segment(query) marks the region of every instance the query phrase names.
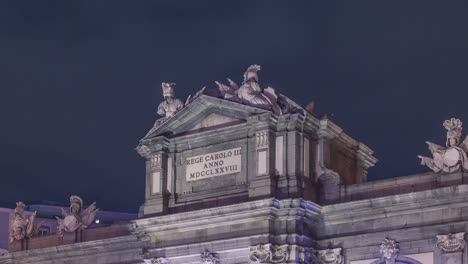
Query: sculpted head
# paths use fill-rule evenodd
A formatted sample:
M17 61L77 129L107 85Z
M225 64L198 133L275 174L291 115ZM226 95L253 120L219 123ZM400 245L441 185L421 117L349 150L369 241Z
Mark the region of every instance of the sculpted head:
M451 118L450 120L446 120L443 124L443 125L447 130L447 139L446 143L447 147L458 146L460 142L462 135L462 123L459 119Z
M382 256L382 258L389 260L391 259L395 259L399 252L399 247L398 243L394 240L388 238L383 240L380 246L380 252Z
M174 88L176 84L174 83L167 83L163 82L161 86L162 86L163 94L164 98L168 98L166 97L173 98L175 96L174 93Z
M72 195L70 198L70 212L75 214L79 214L80 213L83 206L83 202L81 198L75 195Z
M19 215L22 216L24 212L25 208L25 204L22 202L20 201L16 203L16 207L14 211L15 211L15 215Z
M251 81L259 82L258 72L257 74L257 72L261 70L261 66L259 65L252 65L248 67L248 68L244 74L244 83L253 80Z

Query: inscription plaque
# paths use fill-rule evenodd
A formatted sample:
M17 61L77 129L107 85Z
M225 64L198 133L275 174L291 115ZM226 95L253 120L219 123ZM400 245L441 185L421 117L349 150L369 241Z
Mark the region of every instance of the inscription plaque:
M221 151L204 154L187 158L185 162L186 168L186 181L193 181L213 177L229 174L235 173L239 173L241 170L241 147Z

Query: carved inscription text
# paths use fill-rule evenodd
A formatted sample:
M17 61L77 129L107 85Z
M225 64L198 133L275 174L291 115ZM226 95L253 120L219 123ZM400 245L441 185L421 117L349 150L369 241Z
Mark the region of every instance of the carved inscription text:
M186 168L186 181L192 181L218 176L240 172L241 168L241 147L206 154L187 158L185 162Z

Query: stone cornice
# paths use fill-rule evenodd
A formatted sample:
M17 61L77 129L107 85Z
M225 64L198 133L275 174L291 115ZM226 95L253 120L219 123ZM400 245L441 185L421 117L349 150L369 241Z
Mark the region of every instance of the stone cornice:
M0 257L0 263L19 263L15 261L20 258L22 263L41 263L41 261L49 261L53 255L54 261L65 259L69 260L92 256L93 255L108 254L115 251L120 255L138 254L142 252L143 243L134 235L112 238L72 244L21 251L10 253Z
M363 143L356 140L344 132L343 129L328 119L319 120L319 128L317 131L317 136L323 138L330 140L332 139L340 142L344 146L352 153L357 152L358 157L366 168L373 166L378 160L373 156L373 150Z
M451 208L468 206L468 185L453 186L418 192L409 193L356 201L337 204L324 206L322 208L323 220L328 224L337 224L349 222L351 218L355 221L362 221L366 220L392 216L396 216L410 214L429 209L434 210L447 208L448 203Z
M286 218L294 219L301 218L305 221L314 222L314 218L318 217L320 207L313 203L299 199L288 199L282 200L267 199L238 204L225 206L188 212L134 220L134 228L133 232L149 234L147 233L171 232L171 230L177 230L181 232L185 230L205 229L211 227L217 227L227 224L232 224L232 220L238 223L245 222L254 222L264 220Z

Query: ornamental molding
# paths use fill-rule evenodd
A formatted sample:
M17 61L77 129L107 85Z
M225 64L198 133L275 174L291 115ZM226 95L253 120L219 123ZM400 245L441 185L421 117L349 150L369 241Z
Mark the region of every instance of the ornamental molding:
M160 258L156 258L144 259L144 263L147 264L170 264L169 260L168 259L163 257L158 257Z
M395 240L388 238L387 238L383 240L380 246L380 252L382 259L387 260L395 260L397 257L399 253L399 245Z
M313 255L312 249L310 248L305 248L301 246L294 246L297 256L299 263L305 263L303 264L310 263L311 263L312 253Z
M436 246L444 253L462 252L464 249L466 243L464 238L465 236L465 232L459 232L461 233L442 235L438 235L436 236L437 240L437 242Z
M201 263L204 264L220 264L220 260L218 254L210 252L211 251L206 250L200 254L201 258Z
M261 149L268 148L269 144L269 134L268 130L262 130L264 131L259 131L255 133L256 137L256 145L257 149Z
M160 169L162 166L162 155L159 153L152 156L151 155L150 163L151 169Z
M289 255L289 245L283 245L279 246L268 243L269 244L262 244L255 246L251 246L249 250L250 250L249 257L250 263L283 263L288 261ZM305 252L304 252L303 256L306 257Z
M322 264L343 264L342 248L333 248L335 249L330 249L318 250L317 252L317 256Z

